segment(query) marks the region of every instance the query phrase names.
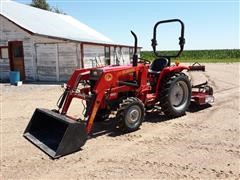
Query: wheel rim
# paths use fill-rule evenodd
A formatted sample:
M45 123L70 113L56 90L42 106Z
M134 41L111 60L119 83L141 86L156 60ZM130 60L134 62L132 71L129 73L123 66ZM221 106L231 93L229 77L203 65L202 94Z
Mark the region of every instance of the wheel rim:
M141 110L139 106L135 105L133 106L131 106L128 110L125 118L126 120L127 125L131 127L134 127L138 125L139 121L141 118Z
M170 98L171 104L176 110L181 109L186 105L189 95L189 92L188 87L186 83L187 82L182 81L178 81L178 82L173 85L175 86L173 86L170 94Z

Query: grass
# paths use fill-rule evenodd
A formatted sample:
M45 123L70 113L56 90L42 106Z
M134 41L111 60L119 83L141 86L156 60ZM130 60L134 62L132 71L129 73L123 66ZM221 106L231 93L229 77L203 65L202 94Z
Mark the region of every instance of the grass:
M226 49L222 50L187 50L182 53L180 57L176 58L172 58L173 61L177 59L178 60L181 62L214 62L212 63L218 62L227 63L236 62L240 62L240 50L238 49ZM153 60L157 57L150 51L142 51L141 54L141 58L147 59L152 61ZM178 53L175 51L161 51L161 55L162 54L172 55Z

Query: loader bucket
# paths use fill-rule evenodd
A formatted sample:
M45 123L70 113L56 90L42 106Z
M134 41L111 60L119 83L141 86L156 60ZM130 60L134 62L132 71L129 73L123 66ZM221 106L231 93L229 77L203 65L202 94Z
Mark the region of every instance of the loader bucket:
M37 108L34 113L23 135L27 139L47 154L54 159L77 151L81 149L81 148L85 143L87 139L87 134L85 128L85 123L73 120L65 116L49 110L45 109L39 109Z

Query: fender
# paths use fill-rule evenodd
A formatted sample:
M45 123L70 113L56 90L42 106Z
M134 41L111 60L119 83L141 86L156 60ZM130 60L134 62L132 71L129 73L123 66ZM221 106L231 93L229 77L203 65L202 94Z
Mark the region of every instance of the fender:
M158 92L161 87L161 83L167 75L178 72L182 72L184 70L189 70L189 67L187 66L183 66L179 65L181 66L174 65L174 66L165 67L161 72L159 77L158 80L156 88L156 92ZM157 98L159 95L159 93L157 93Z

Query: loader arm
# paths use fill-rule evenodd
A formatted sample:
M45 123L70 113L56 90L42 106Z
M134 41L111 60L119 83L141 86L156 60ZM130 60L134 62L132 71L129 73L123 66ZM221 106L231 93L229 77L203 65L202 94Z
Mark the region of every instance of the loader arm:
M88 119L87 124L86 130L88 134L91 132L93 123L96 116L97 112L99 108L103 98L105 94L105 89L104 89L98 93L94 101L92 102L94 102L91 109L92 109L90 115Z
M120 68L117 67L113 70L112 67L106 67L98 77L94 77L95 81L96 81L94 86L92 90L89 88L82 88L80 92L76 92L78 85L81 80L91 80L90 70L95 70L98 68L81 69L75 70L72 76L68 82L65 92L66 95L61 99L63 106L60 112L63 115L73 119L75 119L68 115L66 115L73 98L77 98L85 100L89 102L87 109L87 113L85 115L87 118L86 132L89 134L91 131L93 123L99 108L105 96L106 92L111 93L127 92L132 90L136 90L136 92L141 91L146 85L147 81L146 77L147 69L144 65L139 64L138 66L127 66ZM129 77L129 75L135 73L139 81L134 80L134 75L131 81L124 81L125 77ZM142 78L143 75L146 78Z
M128 92L132 90L141 90L142 86L140 85L145 79L145 85L146 83L146 77L144 80L141 78L143 74L142 73L147 71L145 67L146 66L140 65L136 66L129 66L122 69L117 70L117 71L113 70L109 71L106 68L106 71L102 74L93 90L95 100L94 98L92 105L92 106L89 113L89 117L87 123L86 131L89 133L91 132L93 123L99 108L102 102L106 92L110 93ZM134 79L134 75L132 81L121 81L120 79L125 76L132 73L135 73L139 78L140 84L136 81Z

